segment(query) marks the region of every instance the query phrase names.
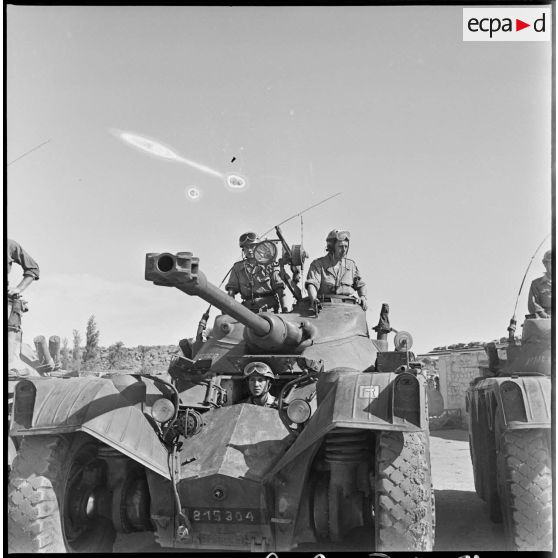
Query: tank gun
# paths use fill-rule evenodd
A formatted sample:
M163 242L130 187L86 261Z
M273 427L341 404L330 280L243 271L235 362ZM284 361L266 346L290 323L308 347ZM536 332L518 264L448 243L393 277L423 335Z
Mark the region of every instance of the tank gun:
M146 253L145 279L152 282L156 285L174 287L191 296L197 296L238 321L245 326L244 335L246 342L262 350L272 352L300 352L310 343L316 332L314 327L306 320L300 320L294 323L277 314L265 313L255 314L207 280L205 274L199 270L199 259L190 252L180 252L176 254L166 253Z

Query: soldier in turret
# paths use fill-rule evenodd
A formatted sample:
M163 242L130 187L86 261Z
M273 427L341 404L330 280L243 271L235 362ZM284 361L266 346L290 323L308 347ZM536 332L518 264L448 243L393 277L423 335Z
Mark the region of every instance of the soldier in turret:
M346 257L349 249L350 237L349 231L333 230L327 235L326 242L327 255L313 261L310 266L305 284L309 297L310 304L316 309L320 307L319 299L330 294L353 296L358 295L358 302L365 311L367 309L366 286L354 261Z
M231 271L229 280L225 288L228 294L232 297L239 293L242 299L242 304L256 313L272 308L276 312L287 312L284 289L285 285L279 276L279 272L272 264L266 265L258 263L254 257L254 249L257 239L256 232L246 232L239 237L239 245L242 250L243 259L235 263Z
M275 379L275 375L269 366L263 362L250 362L244 369L244 374L247 379L250 393L250 396L242 402L266 407L277 408L278 406L276 398L269 393L272 381Z
M546 269L545 275L534 280L531 284L528 299L528 309L530 314L534 314L541 318L550 318L552 311L552 252L549 250L545 253L542 261Z

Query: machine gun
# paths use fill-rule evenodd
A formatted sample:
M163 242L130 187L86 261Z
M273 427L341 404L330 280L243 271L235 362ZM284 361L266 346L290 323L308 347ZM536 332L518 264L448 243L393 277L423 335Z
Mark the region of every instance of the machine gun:
M301 269L307 255L302 246L303 245L294 245L290 248L285 239L279 226L275 226L277 236L283 247L283 257L279 260L280 270L280 276L290 290L297 302L301 301L303 297L300 289L298 286L301 276ZM292 278L285 272L285 265L289 265L292 273Z

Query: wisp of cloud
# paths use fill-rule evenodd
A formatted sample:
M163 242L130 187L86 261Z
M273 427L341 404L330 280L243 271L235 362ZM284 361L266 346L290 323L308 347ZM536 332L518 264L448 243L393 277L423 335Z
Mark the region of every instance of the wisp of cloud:
M206 174L212 176L222 179L229 188L236 190L240 190L245 188L247 183L243 177L236 175L225 175L218 171L200 163L191 160L181 156L168 147L154 140L128 132L117 130L111 130L111 133L126 143L153 156L171 161L179 162Z

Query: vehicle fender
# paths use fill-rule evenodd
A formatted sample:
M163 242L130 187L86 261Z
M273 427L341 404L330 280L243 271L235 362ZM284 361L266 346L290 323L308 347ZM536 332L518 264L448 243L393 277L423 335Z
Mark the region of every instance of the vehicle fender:
M551 428L551 381L549 376L520 376L501 379L497 393L497 403L502 410L506 429L545 428Z
M162 476L170 479L168 468L168 452L143 411L146 390L141 381L128 377L124 384L116 385L111 379L94 377L60 378L32 378L19 381L15 389L10 434L12 436L44 435L49 434L61 435L81 431L87 433Z
M336 428L349 428L371 430L420 431L426 429L428 424L426 412L426 394L423 381L410 373L404 372L399 374L391 373L355 373L339 374L334 382L330 382L327 392L319 404L316 412L293 444L272 470L270 475L275 475L290 462L313 445L318 444L327 433Z

